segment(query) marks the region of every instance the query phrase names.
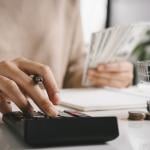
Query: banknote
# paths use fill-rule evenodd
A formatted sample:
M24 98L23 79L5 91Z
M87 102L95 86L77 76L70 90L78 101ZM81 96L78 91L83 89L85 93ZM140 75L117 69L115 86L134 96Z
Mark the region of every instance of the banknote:
M109 63L117 61L127 60L130 56L132 52L138 45L139 44L145 40L146 40L146 32L150 30L150 23L137 23L139 24L124 25L116 26L105 29L102 30L94 33L92 33L91 40L90 49L86 59L82 81L82 84L85 86L90 86L91 84L89 80L88 79L87 73L89 68L95 68L100 64Z

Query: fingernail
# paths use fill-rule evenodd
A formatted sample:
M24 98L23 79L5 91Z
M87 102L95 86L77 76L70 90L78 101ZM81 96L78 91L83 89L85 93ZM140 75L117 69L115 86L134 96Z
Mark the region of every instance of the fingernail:
M59 104L61 100L60 95L60 93L58 91L56 94L55 92L54 99L54 104L57 105Z
M32 106L29 102L28 100L27 103L25 107L23 108L22 109L23 113L29 115L27 114L31 114L35 111L34 110Z
M56 109L55 107L50 107L49 111L47 115L53 117L57 117L59 113Z

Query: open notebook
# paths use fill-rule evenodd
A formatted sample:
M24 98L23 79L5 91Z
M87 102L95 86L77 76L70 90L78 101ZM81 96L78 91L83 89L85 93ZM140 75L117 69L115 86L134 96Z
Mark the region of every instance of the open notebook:
M148 99L148 97L141 95L132 94L132 93L123 92L120 90L101 89L65 89L67 90L62 90L60 93L62 101L61 100L61 105L69 107L82 111L83 111L105 110L124 109L135 108L144 108L146 107L146 103Z

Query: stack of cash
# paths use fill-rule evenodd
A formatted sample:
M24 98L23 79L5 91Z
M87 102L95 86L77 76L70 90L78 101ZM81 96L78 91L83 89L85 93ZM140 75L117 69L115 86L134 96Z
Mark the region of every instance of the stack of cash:
M138 24L127 25L121 26L117 26L105 29L99 32L96 32L92 34L90 49L88 54L85 66L82 83L85 86L89 86L90 84L90 82L87 77L87 72L89 68L96 68L98 64L102 64L109 63L117 61L121 61L126 60L128 59L132 52L140 43L145 41L148 37L147 38L146 34L150 29L150 23L140 23Z

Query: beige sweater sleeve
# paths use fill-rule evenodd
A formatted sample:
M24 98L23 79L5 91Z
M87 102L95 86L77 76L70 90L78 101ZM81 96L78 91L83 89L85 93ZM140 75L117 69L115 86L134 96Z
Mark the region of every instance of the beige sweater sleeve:
M70 57L66 74L64 80L64 88L75 88L82 87L81 83L83 71L85 59L86 53L85 45L84 44L82 31L81 20L79 5L78 4L76 16L74 20L74 26L72 38L71 50Z

